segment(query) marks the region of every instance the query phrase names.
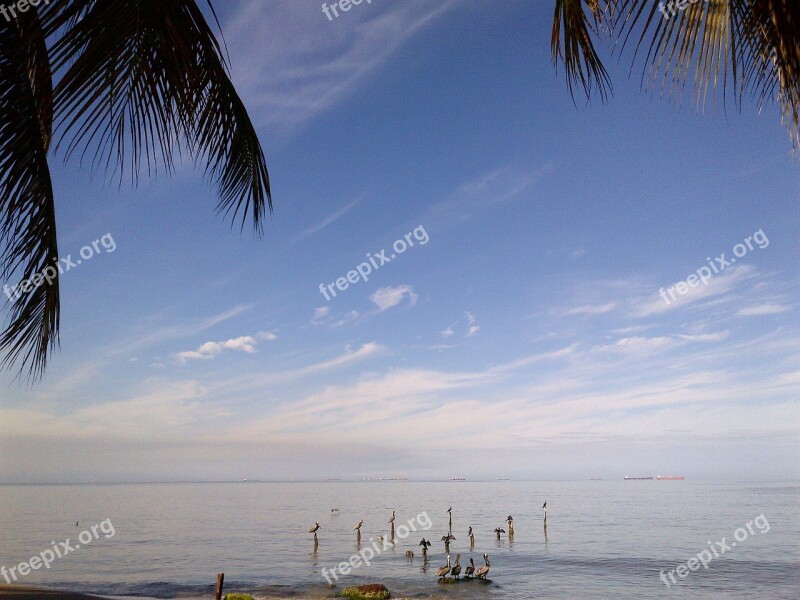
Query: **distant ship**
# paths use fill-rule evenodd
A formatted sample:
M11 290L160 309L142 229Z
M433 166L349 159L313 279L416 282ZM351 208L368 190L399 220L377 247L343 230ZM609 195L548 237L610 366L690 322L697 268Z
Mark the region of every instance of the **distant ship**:
M658 480L683 480L686 478L683 476L660 476L660 475L655 478Z
M451 476L450 481L466 481L466 478L464 477L452 477Z
M510 479L508 478L498 478L495 480L500 481L510 481Z
M631 477L626 475L623 480L653 480L654 478L653 476L645 477Z
M408 477L396 477L386 478L382 477L381 476L380 481L408 481Z
M326 481L341 481L341 479L339 478L326 478Z

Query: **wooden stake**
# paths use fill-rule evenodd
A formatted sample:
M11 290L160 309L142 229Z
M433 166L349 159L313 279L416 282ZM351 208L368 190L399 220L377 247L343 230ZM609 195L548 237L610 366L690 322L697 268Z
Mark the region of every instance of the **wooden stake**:
M219 573L217 576L217 584L216 591L215 600L222 600L222 596L224 577L224 573Z

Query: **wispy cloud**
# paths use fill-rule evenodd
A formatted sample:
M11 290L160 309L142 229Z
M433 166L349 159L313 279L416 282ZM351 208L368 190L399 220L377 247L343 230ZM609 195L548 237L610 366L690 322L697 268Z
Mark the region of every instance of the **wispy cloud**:
M467 319L468 323L468 330L466 334L467 337L470 337L478 333L480 326L476 324L476 316L468 311L465 311L465 315Z
M258 124L268 126L273 136L280 132L287 133L338 104L359 86L367 74L381 66L413 36L440 16L456 6L456 2L448 1L434 4L420 0L408 0L398 3L379 3L365 4L341 17L335 22L329 22L320 9L320 4L287 0L268 2L250 0L241 3L231 19L223 25L233 61L234 80Z
M616 301L600 305L585 305L567 309L562 312L563 316L580 315L597 315L607 313L615 309L617 305Z
M747 307L739 310L736 314L740 316L758 316L778 314L788 311L790 307L776 304L763 304L761 305Z
M683 294L673 293L675 300L669 293L669 289L676 283L664 288L664 292L667 296L668 302L657 292L647 298L639 300L634 303L633 312L635 316L642 317L661 314L716 297L727 295L745 282L756 277L755 269L749 265L737 266L729 268L708 280L708 285L699 284L695 287L687 287L687 292Z
M323 306L315 308L311 319L311 323L316 325L321 324L326 317L330 314L331 310L330 306Z
M334 327L339 327L351 322L355 320L359 317L359 313L356 309L348 312L340 319L334 322L331 326Z
M363 197L362 196L339 209L315 225L303 231L305 235L311 235L318 232L327 227L342 217L349 212L356 206L357 206Z

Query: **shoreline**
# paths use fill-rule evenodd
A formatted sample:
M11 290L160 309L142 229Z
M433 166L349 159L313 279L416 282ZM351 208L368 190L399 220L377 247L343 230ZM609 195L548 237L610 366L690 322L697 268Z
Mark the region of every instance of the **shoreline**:
M109 596L99 596L95 595L63 591L25 586L7 585L0 585L0 598L12 598L16 600L36 600L40 598L46 598L50 600L107 600Z
M38 600L42 599L51 600L158 600L160 599L138 596L98 595L90 593L74 592L36 587L0 584L0 599L25 600ZM320 600L329 596L319 596L298 594L292 591L287 595L261 594L257 592L248 592L259 600ZM203 600L214 597L214 592L204 595L182 595L175 597L185 600ZM238 590L229 590L223 593L223 599L226 593L232 593Z

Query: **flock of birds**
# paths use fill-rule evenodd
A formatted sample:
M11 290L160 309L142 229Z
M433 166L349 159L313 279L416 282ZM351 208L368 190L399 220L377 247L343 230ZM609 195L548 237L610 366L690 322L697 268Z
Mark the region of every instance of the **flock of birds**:
M456 580L460 580L462 569L461 560L461 554L456 554L455 565L451 564L450 547L450 542L456 540L452 533L452 507L447 509L449 526L447 534L442 536L441 540L444 544L447 557L447 563L436 570L436 576L441 580L447 580L449 575ZM469 558L469 565L464 568L464 576L468 579L478 579L485 580L491 566L488 553L483 553L484 565L476 569L473 558ZM495 528L494 531L499 541L501 534L508 533L509 540L514 540L513 515L508 515L506 519L508 530L501 527ZM418 545L422 548L422 555L426 565L428 561L428 548L432 546L431 542L423 537ZM316 521L314 526L309 529L309 533L313 533L315 548L318 542L317 532L320 528L320 523ZM356 532L359 543L361 535L361 528L365 522L363 518L352 528ZM394 539L395 510L392 510L392 514L388 522L391 527L391 534L390 539ZM467 535L470 541L470 548L474 548L475 538L472 526L470 526ZM543 505L545 529L547 521L547 501ZM405 556L410 559L414 558L414 550L407 550ZM330 510L334 514L339 512L340 508L334 508ZM375 538L379 543L383 541L382 535Z

